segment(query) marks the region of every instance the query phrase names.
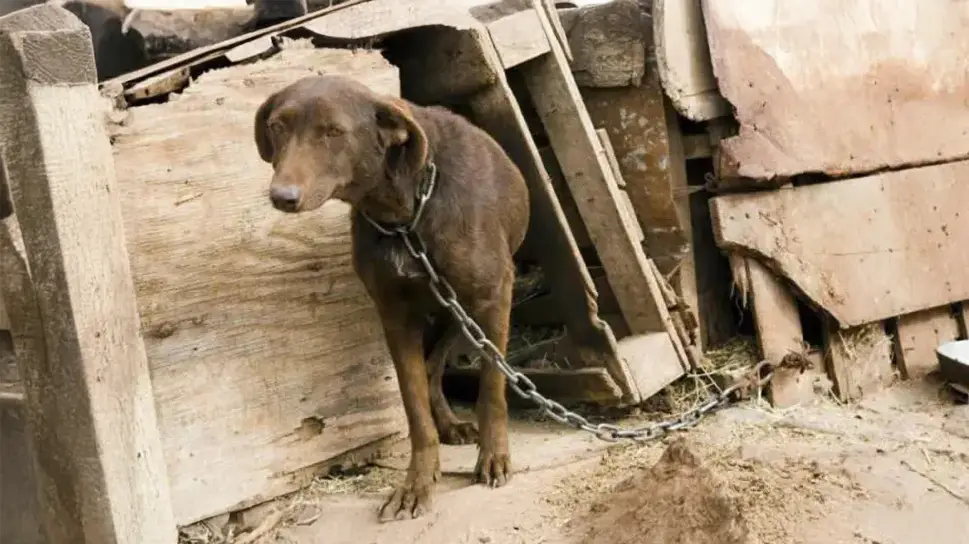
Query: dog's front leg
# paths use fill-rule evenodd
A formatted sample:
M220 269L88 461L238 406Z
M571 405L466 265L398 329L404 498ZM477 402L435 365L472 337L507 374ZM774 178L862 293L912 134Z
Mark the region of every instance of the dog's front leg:
M478 398L476 408L478 417L479 435L479 453L475 471L476 478L481 483L494 487L503 486L512 475L508 435L508 411L506 395L506 379L504 375L490 359L485 359L481 367ZM487 336L505 357L507 350L514 273L510 270L505 276L499 289L497 301L493 301L475 312L475 317Z
M431 504L432 486L440 478L439 439L431 413L427 377L423 354L422 340L424 320L410 312L402 304L383 304L379 309L387 343L393 359L408 423L412 451L410 465L404 483L389 497L380 510L380 520L385 521L415 518L429 511Z

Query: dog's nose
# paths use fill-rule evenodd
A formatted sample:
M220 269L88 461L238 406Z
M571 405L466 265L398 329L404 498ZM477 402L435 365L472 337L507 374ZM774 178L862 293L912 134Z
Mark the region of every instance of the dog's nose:
M271 187L270 192L270 198L274 207L282 211L293 212L297 210L300 202L301 192L299 187L292 185L276 185Z

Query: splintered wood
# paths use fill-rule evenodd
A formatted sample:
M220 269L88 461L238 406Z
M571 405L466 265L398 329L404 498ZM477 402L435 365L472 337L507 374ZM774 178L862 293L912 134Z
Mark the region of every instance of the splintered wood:
M735 109L740 125L740 135L721 142L721 177L766 180L809 172L844 175L965 158L969 153L969 110L965 106L969 77L964 61L969 55L969 35L964 30L969 20L965 4L948 0L889 2L877 0L761 0L702 0L714 71L722 93Z
M125 225L170 476L177 520L181 525L294 490L306 481L303 469L405 429L394 374L374 309L351 268L348 207L330 203L316 213L295 216L274 212L265 196L273 170L259 159L252 136L253 112L270 93L302 77L323 73L345 73L386 94L398 95L398 73L377 53L298 48L294 45L266 61L209 72L167 103L133 108L112 130L117 173L125 211Z
M772 270L790 279L809 299L831 314L841 327L855 326L969 299L969 255L962 241L969 239L969 214L964 207L969 198L969 162L957 162L777 191L715 197L711 205L715 235L720 248L761 256Z

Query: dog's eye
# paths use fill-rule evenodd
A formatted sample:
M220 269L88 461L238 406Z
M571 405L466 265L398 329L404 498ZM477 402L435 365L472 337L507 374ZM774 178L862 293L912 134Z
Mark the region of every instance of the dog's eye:
M322 126L318 127L317 131L319 136L324 137L337 137L343 135L344 131L341 127L333 125L329 125L327 126Z

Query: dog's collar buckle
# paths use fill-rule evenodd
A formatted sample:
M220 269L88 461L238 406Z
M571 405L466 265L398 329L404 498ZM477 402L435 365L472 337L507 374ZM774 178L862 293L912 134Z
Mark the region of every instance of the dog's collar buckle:
M370 217L369 215L362 211L360 213L377 231L384 235L405 235L415 230L423 215L427 203L432 196L436 185L438 172L434 161L428 161L422 170L422 176L415 199L415 213L408 223L401 225L384 225Z

